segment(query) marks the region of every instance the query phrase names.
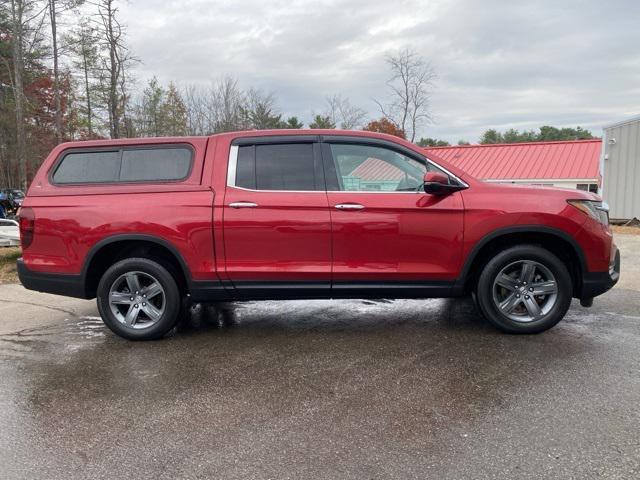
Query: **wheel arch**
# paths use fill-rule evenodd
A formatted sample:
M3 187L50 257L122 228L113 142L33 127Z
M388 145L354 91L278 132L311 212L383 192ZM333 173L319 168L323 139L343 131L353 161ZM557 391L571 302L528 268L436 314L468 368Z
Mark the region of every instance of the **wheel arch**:
M473 287L481 269L492 256L501 249L520 244L535 244L547 249L564 261L567 266L573 282L573 295L578 296L581 289L583 275L587 270L587 264L585 254L581 247L573 237L564 231L555 228L538 225L522 225L495 230L484 236L474 247L466 259L459 278L454 288L463 293L470 291Z
M81 275L84 286L86 299L95 297L99 279L110 265L121 259L133 256L141 256L157 260L170 270L175 277L180 287L188 288L191 283L190 271L184 259L176 247L167 240L154 236L142 234L122 234L108 237L95 244L86 256Z

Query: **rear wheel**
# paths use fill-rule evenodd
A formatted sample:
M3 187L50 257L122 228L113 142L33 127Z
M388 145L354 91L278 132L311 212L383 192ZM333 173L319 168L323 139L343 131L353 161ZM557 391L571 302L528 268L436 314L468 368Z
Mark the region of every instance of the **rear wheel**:
M498 254L486 264L479 278L476 293L477 303L487 320L502 331L510 333L538 333L553 327L564 317L570 305L572 296L572 284L570 275L564 263L549 251L533 245L523 245L510 248Z
M146 258L130 258L118 262L109 268L100 280L97 291L97 305L103 320L108 327L119 336L132 340L147 340L160 338L170 331L178 322L181 309L181 296L176 281L166 268L154 261Z

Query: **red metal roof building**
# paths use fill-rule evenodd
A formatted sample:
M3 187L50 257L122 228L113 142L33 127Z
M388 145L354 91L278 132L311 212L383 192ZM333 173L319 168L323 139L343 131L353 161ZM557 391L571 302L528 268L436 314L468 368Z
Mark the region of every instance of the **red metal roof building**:
M375 158L368 158L354 169L350 174L350 176L357 177L364 181L378 181L381 179L392 181L400 180L404 175L400 169L382 160Z
M425 148L427 154L432 153L434 157L439 157L460 168L475 177L483 180L504 183L518 183L555 186L597 191L601 178L600 171L601 139L585 140L505 144L469 145Z

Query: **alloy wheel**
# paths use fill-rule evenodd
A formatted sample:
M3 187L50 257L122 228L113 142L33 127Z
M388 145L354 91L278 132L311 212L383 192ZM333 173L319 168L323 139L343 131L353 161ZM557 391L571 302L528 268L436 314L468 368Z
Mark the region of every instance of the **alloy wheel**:
M550 312L556 304L558 296L558 284L555 277L549 269L541 263L530 260L521 260L509 264L501 270L495 278L493 284L493 300L496 306L501 313L516 322L527 323L538 320Z
M109 306L116 319L126 327L134 329L142 329L149 328L160 320L166 308L166 297L165 290L157 279L150 274L138 271L132 271L119 276L112 284L109 293Z

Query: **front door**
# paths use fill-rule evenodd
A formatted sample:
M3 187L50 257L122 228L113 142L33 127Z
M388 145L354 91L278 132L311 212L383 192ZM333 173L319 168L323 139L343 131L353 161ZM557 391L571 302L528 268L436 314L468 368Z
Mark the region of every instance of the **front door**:
M238 293L257 298L290 298L314 296L326 296L330 285L331 257L331 224L318 144L305 137L289 137L289 143L269 136L262 144L259 140L243 139L231 148L228 179L224 202L223 222L226 274Z
M424 172L428 169L438 169L423 157L391 146L357 143L356 139L348 143L339 139L323 143L329 204L332 218L333 292L336 296L370 295L379 291L381 296L437 296L446 294L457 276L461 261L463 234L463 204L460 191L443 197L426 194L422 188Z

